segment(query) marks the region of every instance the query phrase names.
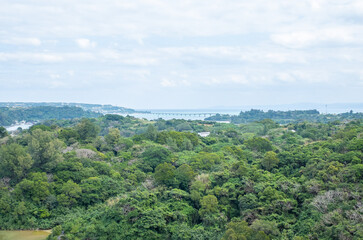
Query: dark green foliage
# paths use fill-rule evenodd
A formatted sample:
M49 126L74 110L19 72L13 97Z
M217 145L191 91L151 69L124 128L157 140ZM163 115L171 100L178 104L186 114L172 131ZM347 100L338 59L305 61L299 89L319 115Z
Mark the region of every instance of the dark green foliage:
M33 160L30 155L26 152L25 148L15 143L9 145L5 145L0 147L0 176L5 177L13 178L12 180L16 182L24 178L33 164Z
M0 126L0 138L4 138L4 137L8 136L8 132L7 131L4 127Z
M60 130L58 134L59 138L66 142L69 145L74 143L81 138L78 132L72 128L64 128Z
M177 168L175 172L175 176L178 182L179 182L180 188L184 190L188 190L189 186L195 175L194 171L192 169L189 165L185 164L183 164Z
M169 150L163 147L159 146L155 147L151 147L146 150L142 153L142 157L146 165L150 166L154 170L156 166L162 163L170 161L169 157L171 153L170 152Z
M49 171L55 167L58 162L62 161L63 158L60 152L63 146L62 142L55 137L54 133L43 131L41 129L37 129L32 132L29 138L28 147L29 145L29 151L34 161L34 167L47 171Z
M167 186L171 186L175 185L176 181L175 176L175 167L169 163L162 163L157 166L155 170L155 179L157 183L166 185Z
M252 137L254 138L245 141L245 145L249 148L256 151L265 152L270 151L272 150L272 146L271 142L267 139L259 137Z
M92 138L95 138L97 135L99 131L98 127L88 119L82 119L82 121L77 125L75 129L77 132L79 136L82 141L86 141Z

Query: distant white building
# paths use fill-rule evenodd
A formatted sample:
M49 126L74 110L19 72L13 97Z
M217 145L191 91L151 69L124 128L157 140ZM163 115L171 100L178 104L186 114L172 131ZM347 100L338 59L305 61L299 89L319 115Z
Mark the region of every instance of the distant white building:
M197 134L202 137L206 137L210 135L210 132L201 132Z

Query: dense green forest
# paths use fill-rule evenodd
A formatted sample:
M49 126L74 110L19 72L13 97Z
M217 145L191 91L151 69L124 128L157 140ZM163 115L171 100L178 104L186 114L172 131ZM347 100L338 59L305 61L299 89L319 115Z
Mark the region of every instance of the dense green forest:
M48 106L35 106L33 107L0 107L0 126L8 126L20 121L38 121L50 119L63 119L86 118L97 117L102 114L96 112L86 111L81 108L77 107L72 107L66 106L62 107Z
M202 121L170 120L149 121L115 115L106 115L97 118L77 120L49 120L23 131L16 136L9 136L2 128L0 137L0 229L54 229L48 239L204 239L254 240L273 239L348 239L357 240L363 238L363 163L363 120L335 121L328 123L316 123L307 121L282 125L267 119L244 124L231 124ZM209 137L200 137L197 132L210 132Z
M316 110L305 110L283 111L279 111L269 110L265 112L261 110L252 109L249 111L241 111L239 115L219 114L206 118L206 120L215 121L229 121L236 124L245 123L264 120L265 119L271 119L278 123L284 124L296 122L301 122L305 121L314 122L326 123L336 121L340 121L358 119L363 119L363 113L354 113L351 111L347 113L335 114L321 114Z

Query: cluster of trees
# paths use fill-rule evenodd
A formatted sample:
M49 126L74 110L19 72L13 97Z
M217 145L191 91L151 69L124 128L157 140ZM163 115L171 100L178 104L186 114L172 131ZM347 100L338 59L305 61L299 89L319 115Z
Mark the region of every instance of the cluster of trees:
M19 107L0 107L0 126L8 126L20 121L38 121L50 119L64 119L85 118L99 117L101 114L95 112L87 111L83 110L82 108L65 106L66 107L41 106L37 106L35 107L25 107L27 108Z
M5 131L0 137L0 229L54 229L48 239L246 239L290 239L294 240L311 239L362 239L363 155L363 120L345 122L320 123L302 122L280 126L270 119L246 124L226 124L198 121L173 120L167 121L160 119L152 122L133 118L114 115L107 115L94 119L47 121L22 132L17 136L8 136ZM207 137L199 137L197 131L208 131L212 133Z
M239 115L219 114L206 118L206 120L213 121L229 121L236 124L245 123L264 120L265 119L271 119L279 123L285 124L289 123L306 121L313 122L319 122L326 123L336 121L350 120L359 119L363 119L363 113L354 113L351 111L347 113L337 114L321 114L316 110L305 110L283 111L279 111L269 110L265 112L261 110L252 109L249 111L241 111Z

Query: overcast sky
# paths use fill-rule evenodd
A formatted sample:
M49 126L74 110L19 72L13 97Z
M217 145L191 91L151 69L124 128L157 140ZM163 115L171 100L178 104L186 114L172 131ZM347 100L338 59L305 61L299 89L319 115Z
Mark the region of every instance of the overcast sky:
M235 106L269 104L286 104L308 102L328 103L343 102L363 102L363 0L357 0L184 0L126 0L37 0L1 0L0 15L0 101L43 101L101 103L141 109L154 108L201 108L217 106Z

